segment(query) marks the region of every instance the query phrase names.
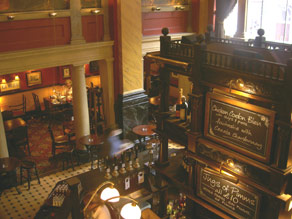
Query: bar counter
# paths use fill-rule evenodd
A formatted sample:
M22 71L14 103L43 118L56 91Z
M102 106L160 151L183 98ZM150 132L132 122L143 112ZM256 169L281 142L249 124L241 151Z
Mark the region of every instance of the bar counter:
M139 162L140 164L140 168L137 168L132 171L129 171L125 174L121 174L117 177L113 177L110 179L105 178L106 170L100 171L99 169L95 169L78 175L58 182L45 201L37 213L35 217L36 219L51 218L69 218L71 215L71 218L84 218L82 212L84 205L82 201L87 194L95 190L102 182L108 181L113 182L120 193L120 195L126 195L134 199L139 202L143 202L152 198L152 194L148 188L146 181L146 171L143 162ZM69 188L65 195L64 201L60 207L54 206L53 205L52 197L55 192L56 194L56 188L61 184L66 184ZM130 179L130 189L125 190L123 184L127 177L131 178ZM138 174L142 173L144 174L145 178L142 183L138 184ZM144 155L139 154L139 158ZM112 174L112 168L111 171Z

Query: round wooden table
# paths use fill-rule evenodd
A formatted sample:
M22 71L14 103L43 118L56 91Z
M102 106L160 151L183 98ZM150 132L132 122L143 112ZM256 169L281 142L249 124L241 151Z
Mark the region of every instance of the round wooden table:
M137 136L138 134L138 137L145 137L154 135L156 133L152 130L156 128L156 126L154 125L137 125L139 126L135 126L132 130Z
M140 144L140 147L145 148L143 147L147 147L142 143L142 137L143 139L145 144L146 137L150 136L150 137L155 135L156 133L152 130L156 128L156 126L154 125L139 125L135 127L132 130L137 136L139 140Z
M10 172L16 170L16 168L20 166L20 160L14 157L8 157L4 158L0 158L0 173L5 173Z
M14 157L8 157L4 158L0 158L0 173L6 174L3 179L1 177L0 182L1 180L0 187L0 195L2 191L2 189L9 188L13 186L14 186L19 194L22 193L18 190L17 185L16 168L20 166L20 160Z
M103 143L104 142L104 138L103 136L99 136L94 134L89 134L91 135L88 135L80 137L79 142L81 144L86 146L87 147L93 146L97 146Z
M79 139L79 143L85 146L90 157L91 165L91 169L93 169L94 156L98 154L97 151L100 151L101 147L102 148L104 141L104 136L99 136L95 134L91 134L89 135L83 136Z

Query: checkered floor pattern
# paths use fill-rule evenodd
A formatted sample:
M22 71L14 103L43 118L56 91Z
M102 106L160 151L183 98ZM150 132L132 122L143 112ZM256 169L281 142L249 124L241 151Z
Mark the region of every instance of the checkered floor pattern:
M22 194L19 194L14 187L3 191L0 197L0 219L10 219L14 218L19 219L28 219L33 218L57 182L76 175L86 172L90 170L90 162L82 165L73 167L75 169L73 172L72 168L53 174L40 178L41 184L38 184L37 179L32 180L30 190L27 190L28 183L26 182L22 185L16 186Z
M26 181L23 185L16 186L21 193L19 195L14 187L3 191L0 197L0 219L27 219L34 218L35 215L52 190L56 183L60 181L91 170L90 162L82 165L73 167L75 169L73 172L72 168L46 176L40 178L41 184L38 184L37 179L32 180L30 190L26 190L28 185ZM169 149L173 149L168 152L175 150L184 148L185 147L169 140Z

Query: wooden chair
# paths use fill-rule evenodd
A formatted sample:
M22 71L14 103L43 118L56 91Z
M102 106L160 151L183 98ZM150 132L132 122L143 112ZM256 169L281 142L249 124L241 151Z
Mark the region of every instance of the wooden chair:
M63 170L64 168L64 164L66 161L67 165L71 162L72 168L74 171L73 156L74 150L74 146L75 142L71 140L70 142L68 135L61 135L55 136L52 129L51 125L49 125L48 128L48 130L50 134L52 142L52 156L58 159L62 160L63 164ZM62 150L62 152L56 155L56 150Z
M20 183L22 186L22 179L25 178L27 179L28 186L28 190L30 190L30 183L32 179L31 174L33 173L31 172L34 168L34 173L37 179L39 184L41 184L40 181L39 175L37 169L36 163L32 158L28 157L29 158L23 158L25 159L21 160L20 173ZM26 176L24 176L23 172L27 171L25 172L27 172Z
M4 121L8 120L13 119L13 112L8 110L6 110L2 112L2 116L3 120Z
M33 98L35 107L35 111L34 111L37 118L42 118L44 115L44 111L42 109L39 99L38 95L34 93L32 93Z
M49 132L51 137L52 143L52 155L55 156L56 152L56 150L62 149L62 150L70 148L70 144L69 137L66 135L61 135L55 136L52 129L51 125L49 123L48 130Z
M51 104L49 99L45 98L44 99L45 113L47 117L50 122L58 120L56 121L63 121L64 119L64 109L62 108L55 107Z
M25 150L27 147L28 154L31 155L29 143L28 132L28 127L26 126L20 126L15 128L12 131L12 136L11 141L12 145L17 153L16 157L20 157L23 155L19 154L19 148L23 146Z
M14 105L10 105L9 107L10 111L12 111L13 114L13 118L17 118L20 117L24 119L25 121L26 119L26 99L25 95L22 95L22 103Z

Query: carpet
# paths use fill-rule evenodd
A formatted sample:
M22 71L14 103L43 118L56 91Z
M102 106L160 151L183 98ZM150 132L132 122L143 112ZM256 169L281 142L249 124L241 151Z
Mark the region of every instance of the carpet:
M37 167L40 175L45 175L61 170L62 166L62 163L52 159L52 151L51 153L52 142L48 128L49 124L47 120L43 119L31 119L27 121L28 129L28 134L29 142L30 146L31 156L36 163L37 163ZM59 135L63 134L62 126L62 122L55 122L52 126L53 131L55 135Z

